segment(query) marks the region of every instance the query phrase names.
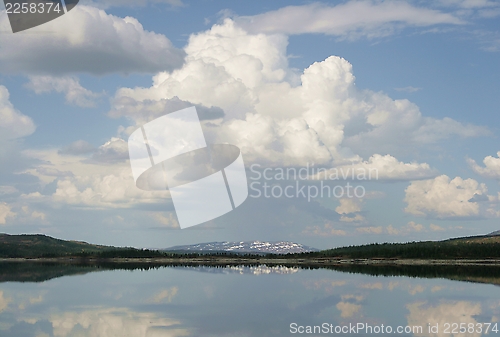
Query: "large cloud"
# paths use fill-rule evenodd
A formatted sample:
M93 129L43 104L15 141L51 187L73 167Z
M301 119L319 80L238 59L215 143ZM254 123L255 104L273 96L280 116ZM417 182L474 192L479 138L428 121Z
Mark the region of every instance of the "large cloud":
M59 74L79 72L85 72L99 75L116 72L126 73L135 72L155 72L172 69L179 66L183 63L184 52L175 48L165 36L144 30L143 26L134 18L130 17L120 18L106 13L102 10L90 7L79 5L66 15L45 24L17 34L0 34L0 71L4 73L18 72L32 74L38 73L53 74ZM10 31L10 25L4 11L0 16L0 31Z
M394 100L384 94L356 88L351 64L344 59L334 56L313 64L298 75L288 67L286 52L287 39L284 35L249 34L228 18L222 24L213 26L210 30L191 36L185 50L187 54L186 63L181 69L157 74L150 88L121 88L115 96L110 116L127 116L138 125L166 111L170 100L179 100L206 107L219 107L225 112L222 123L204 123L208 142L227 142L240 146L247 162L260 162L270 165L292 165L301 166L311 162L320 165L339 165L352 163L361 167L376 166L382 179L420 179L435 176L436 172L424 163L403 163L387 153L395 150L405 154L409 145L417 148L451 136L470 137L483 135L487 129L470 125L465 126L450 118L438 119L423 117L417 106L407 100ZM361 157L370 158L367 162Z
M439 218L453 218L479 216L480 212L479 203L473 199L486 194L487 190L486 186L472 179L463 179L459 177L452 179L445 175L441 175L433 179L420 181L413 181L404 192L406 192L405 201L408 205L405 209L406 212L416 215L436 217Z
M362 36L370 38L389 35L399 28L410 26L423 27L441 24L463 24L464 22L451 14L445 13L435 10L416 7L406 2L400 1L349 1L349 2L333 6L317 3L300 6L290 6L258 15L237 18L238 23L250 32L281 33L288 34L321 33L351 38L356 38Z

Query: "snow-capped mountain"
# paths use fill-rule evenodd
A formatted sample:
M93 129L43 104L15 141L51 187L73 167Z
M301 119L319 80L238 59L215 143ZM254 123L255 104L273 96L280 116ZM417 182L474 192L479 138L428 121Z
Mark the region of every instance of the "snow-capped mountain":
M264 254L269 253L279 254L298 253L318 251L318 249L295 243L283 241L273 242L251 241L246 242L242 241L240 242L217 242L203 243L191 245L176 246L165 249L165 251L179 251L202 252L223 252L246 253L260 253Z

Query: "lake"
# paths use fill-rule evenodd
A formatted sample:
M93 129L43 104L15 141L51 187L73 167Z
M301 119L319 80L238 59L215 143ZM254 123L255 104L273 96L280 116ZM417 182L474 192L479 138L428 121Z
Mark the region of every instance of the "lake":
M379 336L383 335L404 336L482 336L488 328L488 335L497 335L500 316L500 289L492 283L498 283L498 270L488 271L488 267L481 267L469 276L443 276L436 271L420 272L426 277L367 275L362 272L374 274L373 270L337 270L290 267L243 266L223 267L196 266L186 267L176 266L126 270L95 266L87 267L4 263L0 265L2 276L0 286L0 337L46 337L87 336L96 337L253 336L315 336L338 335ZM471 279L487 283L467 282L448 278ZM386 271L386 275L402 273Z

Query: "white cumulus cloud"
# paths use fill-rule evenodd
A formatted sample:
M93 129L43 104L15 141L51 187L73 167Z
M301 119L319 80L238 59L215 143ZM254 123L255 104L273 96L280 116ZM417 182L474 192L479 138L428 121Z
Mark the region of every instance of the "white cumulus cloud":
M412 181L405 191L406 195L404 200L408 205L405 209L406 212L415 215L428 216L439 218L454 218L476 216L480 216L480 209L479 204L471 199L478 195L484 195L488 192L486 186L473 179L463 179L459 176L452 179L445 175L441 175L433 179L418 181Z
M186 62L181 69L155 74L152 87L121 88L116 92L110 115L114 117L127 116L137 126L170 109L171 99L209 108L216 107L223 111L222 121L204 123L204 131L209 142L230 143L239 146L244 155L246 163L259 162L269 165L301 166L311 163L326 165L352 162L362 167L375 166L381 179L421 179L433 177L437 174L425 163L402 163L389 153L395 150L405 154L409 146L416 148L453 136L466 137L481 136L488 132L486 128L462 124L450 118L438 119L423 116L416 105L406 100L394 100L384 94L356 88L351 64L343 58L332 56L320 62L315 62L299 74L288 67L286 51L287 37L279 34L249 33L227 18L224 23L215 25L207 31L192 35L186 48Z

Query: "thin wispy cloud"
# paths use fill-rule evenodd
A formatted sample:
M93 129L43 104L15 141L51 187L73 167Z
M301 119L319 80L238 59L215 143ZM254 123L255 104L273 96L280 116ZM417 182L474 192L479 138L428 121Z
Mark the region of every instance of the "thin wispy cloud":
M452 14L433 9L418 7L406 2L396 1L377 2L373 1L351 1L346 3L335 6L318 3L300 6L289 6L253 16L244 16L236 18L236 22L249 32L259 32L271 34L278 33L289 35L309 33L318 33L352 39L363 37L372 38L390 35L399 30L406 27L427 27L437 25L462 25L466 22Z
M404 87L394 88L396 91L403 92L411 93L420 91L422 88L410 86L406 86L408 87Z

